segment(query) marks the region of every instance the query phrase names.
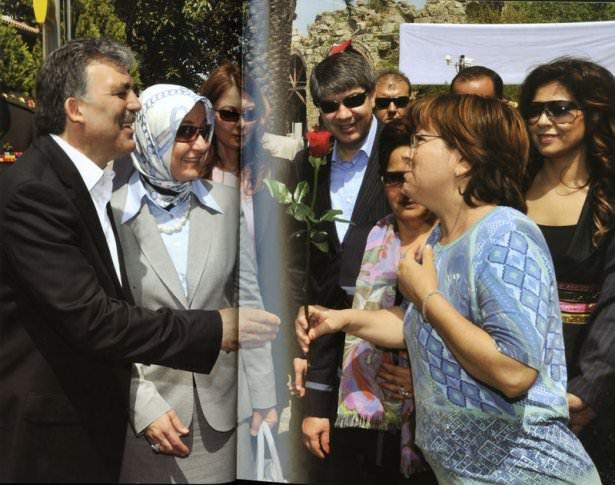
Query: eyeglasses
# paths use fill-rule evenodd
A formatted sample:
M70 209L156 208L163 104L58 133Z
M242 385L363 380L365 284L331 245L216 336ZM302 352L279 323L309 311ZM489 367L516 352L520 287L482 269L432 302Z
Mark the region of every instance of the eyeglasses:
M413 133L410 137L410 147L415 150L417 147L434 139L443 137L436 135L420 133Z
M200 126L188 125L180 125L176 132L175 141L178 142L190 143L196 140L199 134L202 136L205 141L209 142L211 133L211 125Z
M318 106L322 111L323 113L328 114L337 111L342 103L346 108L355 108L363 105L367 97L367 93L366 91L358 93L352 94L343 98L341 101L327 100L319 102Z
M380 110L388 108L392 102L397 108L404 108L409 104L410 100L409 96L400 96L395 98L387 97L375 97L375 107Z
M385 187L401 187L405 181L404 177L407 171L386 171L381 177L382 182Z
M240 112L238 111L227 109L222 109L216 110L223 121L237 123L241 117L246 122L253 122L257 120L258 114L255 108L246 108Z
M541 102L533 102L528 105L524 112L524 116L529 124L534 124L539 120L543 113L545 113L548 119L555 124L561 124L572 123L578 115L578 112L583 110L576 102L563 100L553 100L555 101Z

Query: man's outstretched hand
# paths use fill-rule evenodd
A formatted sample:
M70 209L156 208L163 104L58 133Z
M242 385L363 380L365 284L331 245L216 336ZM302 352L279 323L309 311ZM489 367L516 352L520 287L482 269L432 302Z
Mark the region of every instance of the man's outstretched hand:
M275 315L264 310L252 308L227 308L219 311L222 318L223 325L222 348L225 352L235 351L239 348L250 348L261 347L276 337L280 324L280 319Z

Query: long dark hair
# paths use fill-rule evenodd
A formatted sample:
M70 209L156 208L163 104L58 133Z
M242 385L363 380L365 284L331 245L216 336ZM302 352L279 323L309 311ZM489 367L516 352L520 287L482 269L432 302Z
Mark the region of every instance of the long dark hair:
M605 68L593 62L577 58L563 57L537 67L527 76L520 90L519 109L524 114L539 88L551 82L557 82L566 88L584 112L585 132L585 142L587 157L586 163L589 176L591 202L594 208L592 241L595 246L609 232L615 221L615 92L615 77ZM543 156L532 146L525 186L526 192L545 161Z

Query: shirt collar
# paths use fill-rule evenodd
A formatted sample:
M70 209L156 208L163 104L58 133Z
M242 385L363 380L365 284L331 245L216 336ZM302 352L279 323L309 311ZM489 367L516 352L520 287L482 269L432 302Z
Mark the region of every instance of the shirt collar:
M103 176L104 170L88 157L57 135L51 134L51 138L58 144L75 166L85 184L88 191L91 191L101 178Z
M359 150L355 155L350 161L343 161L338 158L337 149L338 141L337 143L337 139L334 144L334 148L332 156L332 163L349 163L353 166L359 159L358 155L362 152L369 160L377 133L377 121L376 116L372 115L369 131L362 145Z
M137 171L134 171L127 184L127 195L120 223L124 224L136 216L140 211L147 197L151 200ZM200 179L192 181L192 192L195 196L198 202L203 206L222 214L222 210L209 190Z

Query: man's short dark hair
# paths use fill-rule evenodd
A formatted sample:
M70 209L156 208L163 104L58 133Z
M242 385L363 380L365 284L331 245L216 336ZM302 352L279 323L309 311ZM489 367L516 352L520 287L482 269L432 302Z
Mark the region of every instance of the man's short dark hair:
M86 69L91 61L102 61L109 62L128 71L135 65L135 58L131 51L126 47L111 41L100 38L96 39L88 38L73 40L52 52L46 59L39 71L36 83L36 95L37 103L34 118L38 134L59 134L64 131L66 122L64 103L69 97L83 97L87 91L87 80Z
M400 71L396 69L387 69L379 72L375 80L375 85L379 84L381 80L389 78L393 79L397 81L405 83L408 87L408 91L411 92L412 87L411 83L409 79L405 74Z
M310 91L314 102L317 106L323 98L358 87L364 88L366 92L371 93L374 87L374 75L373 70L366 58L357 52L352 50L348 50L341 53L332 55L327 57L314 67L311 75L310 84Z
M499 74L493 70L484 66L469 66L459 71L451 82L449 91L453 93L453 87L456 81L465 82L486 77L492 81L494 88L495 98L501 99L504 97L503 92L503 81Z

